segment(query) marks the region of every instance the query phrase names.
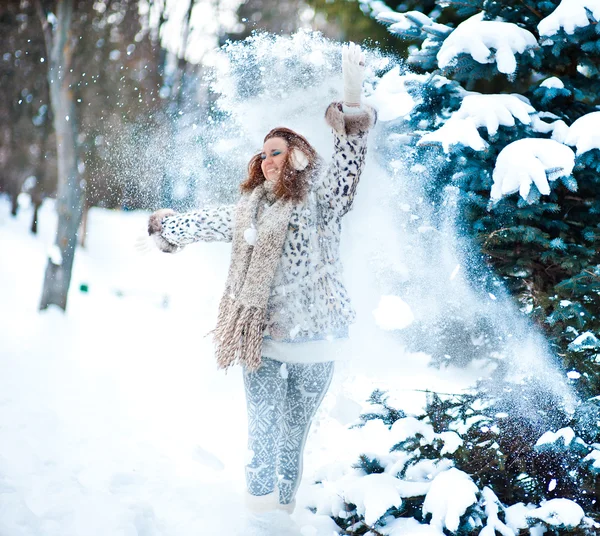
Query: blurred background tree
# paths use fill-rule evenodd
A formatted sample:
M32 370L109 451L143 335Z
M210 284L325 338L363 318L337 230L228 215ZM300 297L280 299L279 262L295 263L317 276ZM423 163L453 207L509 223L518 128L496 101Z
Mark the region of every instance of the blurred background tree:
M11 215L16 216L18 209L18 195L24 189L31 192L33 202L36 208L31 228L34 233L37 229L37 211L46 192L54 192L56 185L56 146L51 121L46 67L40 60L45 57L45 44L41 38L39 25L32 4L23 5L20 1L7 1L0 8L0 38L3 42L0 64L0 85L3 97L0 102L0 191L9 195L11 200Z

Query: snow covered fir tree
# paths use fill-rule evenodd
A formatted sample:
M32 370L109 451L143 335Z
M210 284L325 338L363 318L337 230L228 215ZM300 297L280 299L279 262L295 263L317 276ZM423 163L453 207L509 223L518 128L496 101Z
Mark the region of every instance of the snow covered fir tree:
M503 358L501 347L511 329L466 322L459 313L446 315L429 348L415 325L416 350L428 350L437 362L462 366L479 357L493 361L494 373L468 394L446 395L430 393L424 414L409 416L385 392L375 391L370 398L373 408L354 429L357 437L369 437L368 446L352 468L324 467L314 489L313 510L330 515L347 534L390 535L413 534L479 534L483 535L600 534L600 179L600 29L600 3L595 0L525 0L518 2L471 0L403 3L400 7L378 1L362 1L363 11L387 26L390 33L410 44L406 64L373 78L372 95L389 94L395 114L381 110L388 150L396 157L391 164L404 181L418 176L424 198L437 208L440 223L451 213L465 240L462 249L470 279L491 295L507 288L520 315L537 325L547 339L565 390L574 393L572 405L537 371L516 377L510 362ZM468 340L457 353L447 351L460 338ZM404 113L397 113L400 98L407 102Z

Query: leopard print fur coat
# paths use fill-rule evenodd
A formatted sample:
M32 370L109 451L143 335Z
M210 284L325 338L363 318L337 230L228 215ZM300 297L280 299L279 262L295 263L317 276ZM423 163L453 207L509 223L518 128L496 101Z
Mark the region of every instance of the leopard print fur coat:
M326 171L313 178L310 190L304 200L296 204L291 216L280 262L275 274L267 307L265 337L284 342L300 342L347 337L348 326L356 319L348 294L341 280L342 268L339 251L342 218L351 209L362 170L364 166L367 146L367 133L376 123L376 112L365 104L359 112L344 113L341 103L332 103L326 111L325 120L333 128L335 149L332 161ZM158 244L163 251L171 252L195 241L231 241L233 235L235 204L221 207L180 214L160 210L151 217L149 230L157 232Z

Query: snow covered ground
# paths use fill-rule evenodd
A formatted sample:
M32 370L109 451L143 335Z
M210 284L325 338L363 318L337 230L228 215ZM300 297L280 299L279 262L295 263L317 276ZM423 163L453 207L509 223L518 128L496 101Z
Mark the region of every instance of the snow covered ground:
M25 195L18 218L10 218L8 199L0 197L0 536L174 536L236 534L240 528L243 499L246 420L240 369L225 374L216 370L210 338L205 336L214 326L217 304L225 279L229 249L227 244L197 244L172 257L155 252L142 257L133 247L136 237L144 232L147 214L91 209L87 246L77 252L67 314L55 309L37 313L48 249L53 241L56 220L52 201L45 203L40 214L40 236L27 232L32 214ZM357 417L373 387L392 388L406 410L418 411L425 397L418 389L456 391L467 385L476 372L427 369L428 356L400 353L392 360L362 351L359 343L350 361L340 364L331 389L322 406L308 442L304 480L295 517L305 536L332 535L329 518L314 516L302 508L313 472L331 460L354 456L354 447L345 442L344 429Z

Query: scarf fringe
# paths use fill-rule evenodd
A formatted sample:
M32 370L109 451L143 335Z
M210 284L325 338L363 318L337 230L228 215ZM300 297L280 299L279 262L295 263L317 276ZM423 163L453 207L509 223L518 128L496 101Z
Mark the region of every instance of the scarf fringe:
M219 322L215 331L216 355L218 368L225 369L237 363L244 366L251 371L255 371L260 367L262 358L262 344L265 321L265 311L255 307L245 307L227 299L226 303L222 303L219 313L219 320L224 319L223 323Z

